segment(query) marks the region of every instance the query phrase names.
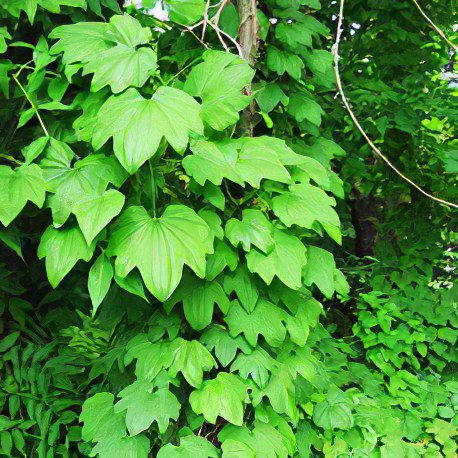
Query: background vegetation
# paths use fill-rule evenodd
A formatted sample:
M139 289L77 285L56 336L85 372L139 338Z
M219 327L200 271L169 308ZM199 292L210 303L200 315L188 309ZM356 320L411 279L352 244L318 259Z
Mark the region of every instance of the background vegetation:
M113 0L2 0L0 8L0 333L0 455L10 457L262 457L456 457L458 391L456 345L458 326L456 290L453 286L456 254L453 209L424 197L378 160L354 126L336 90L332 51L340 4L315 0L222 1L184 0L147 1L126 7ZM352 0L346 7L340 53L341 76L353 110L370 136L398 168L431 194L457 203L456 89L443 72L453 72L454 49L434 31L411 0ZM455 17L452 1L424 0L422 8L453 42Z

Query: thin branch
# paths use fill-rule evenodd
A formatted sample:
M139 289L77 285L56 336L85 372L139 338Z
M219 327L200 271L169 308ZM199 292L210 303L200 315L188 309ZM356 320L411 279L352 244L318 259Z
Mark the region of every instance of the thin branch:
M344 14L344 0L340 0L340 6L336 36L336 40L332 49L334 57L334 66L337 85L343 102L352 120L375 154L381 158L391 169L403 179L425 196L435 201L454 208L458 208L458 205L432 195L427 192L397 169L397 168L380 150L373 142L360 124L348 101L344 91L339 69L339 46L343 30L342 26Z
M418 0L412 0L415 5L424 18L426 19L431 26L441 37L455 52L458 52L458 47L451 42L443 31L428 17L417 1Z

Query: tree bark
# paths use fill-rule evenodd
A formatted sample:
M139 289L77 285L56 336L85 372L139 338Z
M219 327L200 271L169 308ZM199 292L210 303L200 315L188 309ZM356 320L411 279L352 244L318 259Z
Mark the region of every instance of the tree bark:
M237 3L238 12L240 17L239 34L239 41L242 51L243 58L253 67L256 62L256 56L259 44L258 31L258 21L256 11L257 0L238 0ZM242 113L240 125L240 131L242 135L253 136L254 126L255 104L252 102ZM247 86L244 91L247 96L252 95L251 86Z

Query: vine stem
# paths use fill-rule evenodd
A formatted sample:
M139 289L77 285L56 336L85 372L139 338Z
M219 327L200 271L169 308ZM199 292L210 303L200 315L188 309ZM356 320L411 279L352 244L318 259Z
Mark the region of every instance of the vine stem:
M362 127L352 109L344 91L339 68L339 46L343 30L342 26L344 14L344 0L340 0L340 5L336 35L336 40L332 48L334 59L334 67L337 85L343 102L351 118L358 129L375 154L379 157L398 175L423 195L435 201L453 208L458 208L457 204L445 200L434 196L427 192L413 181L401 172L381 151L374 143Z
M426 19L431 26L440 36L455 52L458 52L458 46L454 45L448 38L444 32L430 19L421 7L417 0L412 0L415 5L424 18Z
M157 218L156 208L157 206L157 198L156 191L157 193L156 184L154 170L151 159L149 159L148 164L149 164L149 168L151 180L151 192L152 206L153 214L154 218Z
M48 138L50 136L48 131L39 113L39 111L37 107L33 101L30 97L26 90L20 82L18 78L19 75L22 70L22 66L17 73L13 74L13 78L17 84L18 86L24 94L27 100L30 104L36 115L45 134Z

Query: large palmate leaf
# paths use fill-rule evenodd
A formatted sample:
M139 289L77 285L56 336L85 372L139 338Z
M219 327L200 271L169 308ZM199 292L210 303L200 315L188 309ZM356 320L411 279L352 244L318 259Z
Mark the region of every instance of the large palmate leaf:
M224 288L227 294L235 292L239 301L243 307L248 313L252 312L259 298L259 294L253 277L250 273L245 265L239 265L235 272L232 274L224 276Z
M243 403L248 401L247 387L243 381L235 375L222 372L214 379L205 381L201 388L191 393L189 401L194 412L198 414L202 414L209 423L215 424L218 416L223 418L233 424L241 426L243 423L243 414L244 412Z
M261 252L253 248L247 255L247 263L249 271L257 273L267 284L270 284L276 275L286 285L294 289L299 289L302 285L302 278L301 280L302 269L305 264L305 248L300 239L281 229L275 228L272 233L274 241L274 248L267 254Z
M181 437L179 446L175 446L169 443L160 448L156 458L218 458L219 454L217 449L213 444L203 437L192 435Z
M75 158L73 151L64 143L51 139L45 153L44 157L40 163L48 190L53 194L49 199L49 205L52 209L54 224L57 228L64 224L71 213L75 214L81 229L88 243L91 243L98 233L120 212L124 202L124 196L116 190L105 190L109 182L120 187L127 175L114 157L109 157L99 154L93 154L72 164Z
M300 81L301 77L302 69L304 65L300 57L294 54L290 53L286 51L280 50L270 45L267 50L267 65L269 69L274 71L280 75L282 75L286 72L293 78Z
M18 215L29 200L39 207L42 207L45 199L46 188L46 184L43 178L42 170L34 163L29 165L23 165L15 169L2 165L0 167L0 221L4 226L8 226Z
M335 291L336 287L335 283L336 267L334 258L330 252L315 246L309 246L307 249L307 262L306 267L304 270L304 282L308 287L314 283L323 293L326 297L331 298Z
M203 372L211 370L216 364L215 360L206 348L199 342L195 340L189 341L179 338L178 338L173 341L171 348L173 359L169 371L170 374L173 378L179 372L181 372L189 384L197 388L202 384L203 376Z
M216 357L223 367L225 367L235 358L238 349L242 350L245 353L250 353L252 350L244 338L241 336L232 337L225 328L219 325L212 325L211 327L207 328L200 339L208 349L214 351Z
M189 133L193 131L203 135L203 126L199 116L200 106L194 99L181 90L170 87L161 86L149 99L145 99L142 95L132 88L117 96L110 97L104 104L99 111L93 137L93 144L96 150L102 147L112 136L114 153L127 171L134 174L144 162L155 154L163 136L177 152L182 153L187 146Z
M142 27L135 18L126 14L112 16L109 23L97 23L85 22L57 27L51 32L50 37L60 39L51 49L52 53L64 52L63 61L66 64L82 63L84 74L94 73L91 89L96 92L105 86L109 85L114 93L118 93L130 86L142 87L156 68L157 64L156 54L153 49L146 47L137 47L146 44L152 39L150 28Z
M222 443L222 448L224 456L232 457L255 458L267 457L274 458L287 457L288 453L284 436L273 426L256 419L253 424L255 428L251 431L245 426L238 427L233 425L226 425L219 434L218 438Z
M306 228L311 229L315 223L320 223L331 236L339 241L340 239L340 223L339 218L333 207L336 201L319 188L308 184L301 184L299 185L291 185L289 191L272 199L272 208L274 212L285 225L289 227L294 224Z
M42 236L40 242L38 249L38 255L39 259L47 258L45 262L48 279L54 289L70 271L79 260L89 261L92 257L95 247L95 243L88 245L81 231L78 227L74 227L61 229L56 229L50 226L46 230Z
M213 252L213 236L207 224L191 209L183 205L170 205L160 218L152 218L143 207L136 206L130 207L122 213L110 238L107 250L108 257L116 256L115 266L117 275L124 278L137 266L148 290L161 301L166 300L172 293L178 285L182 276L183 265L188 265L199 277L204 278L206 265L205 254Z
M326 399L315 406L313 413L313 420L316 425L326 429L333 429L337 428L346 430L351 428L354 422L351 410L351 404L343 392L337 389L332 389L326 394Z
M96 394L84 402L80 418L83 423L82 434L83 439L88 442L95 442L96 444L92 451L96 455L101 458L109 458L115 456L146 458L150 449L149 440L144 436L139 436L133 437L126 435L125 416L123 413L116 413L113 406L114 396L110 393L103 392Z
M270 346L277 347L281 346L286 336L286 330L283 323L289 315L280 308L264 299L260 299L251 313L247 313L241 306L238 301L233 301L226 317L224 318L228 325L231 335L236 336L243 333L248 342L254 347L257 343L259 335L263 335Z
M243 94L243 90L251 81L254 75L254 70L243 60L236 56L229 53L218 51L207 51L203 54L204 62L194 67L191 71L185 83L184 90L194 97L200 97L202 101L202 118L206 124L217 130L222 130L238 121L240 111L244 109L250 102L250 98Z
M191 148L193 154L185 157L182 162L187 173L191 175L200 185L204 185L207 180L216 185L220 185L224 177L243 186L245 182L254 187L259 187L262 179L269 179L285 183L290 183L290 175L285 166L302 162L302 157L296 154L282 141L271 137L264 136L262 137L246 137L234 140L232 139L219 142L212 142L201 140L192 143Z
M268 253L274 246L274 241L272 235L273 226L262 211L254 209L247 209L242 211L242 221L235 219L231 219L226 223L225 232L226 236L235 247L240 243L245 251L250 252L251 245L255 246L264 253Z
M182 301L184 314L191 327L196 330L202 330L211 323L215 303L224 313L228 311L229 304L229 300L220 284L215 281L211 282L201 281L190 274L183 276L179 286L172 295L166 302L164 306L168 312L177 303Z
M114 408L115 413L126 411L126 425L130 434L134 436L149 428L152 423L156 420L160 434L165 433L171 418L175 420L179 417L180 404L175 396L171 393L167 387L161 387L153 392L154 387L152 383L142 380L137 380L132 384L123 389L119 394L121 400L117 402Z
M231 372L238 372L243 379L247 379L251 376L254 382L261 388L265 386L269 378L269 376L276 364L275 360L266 352L259 347L257 347L252 353L248 354L240 353L230 367Z

